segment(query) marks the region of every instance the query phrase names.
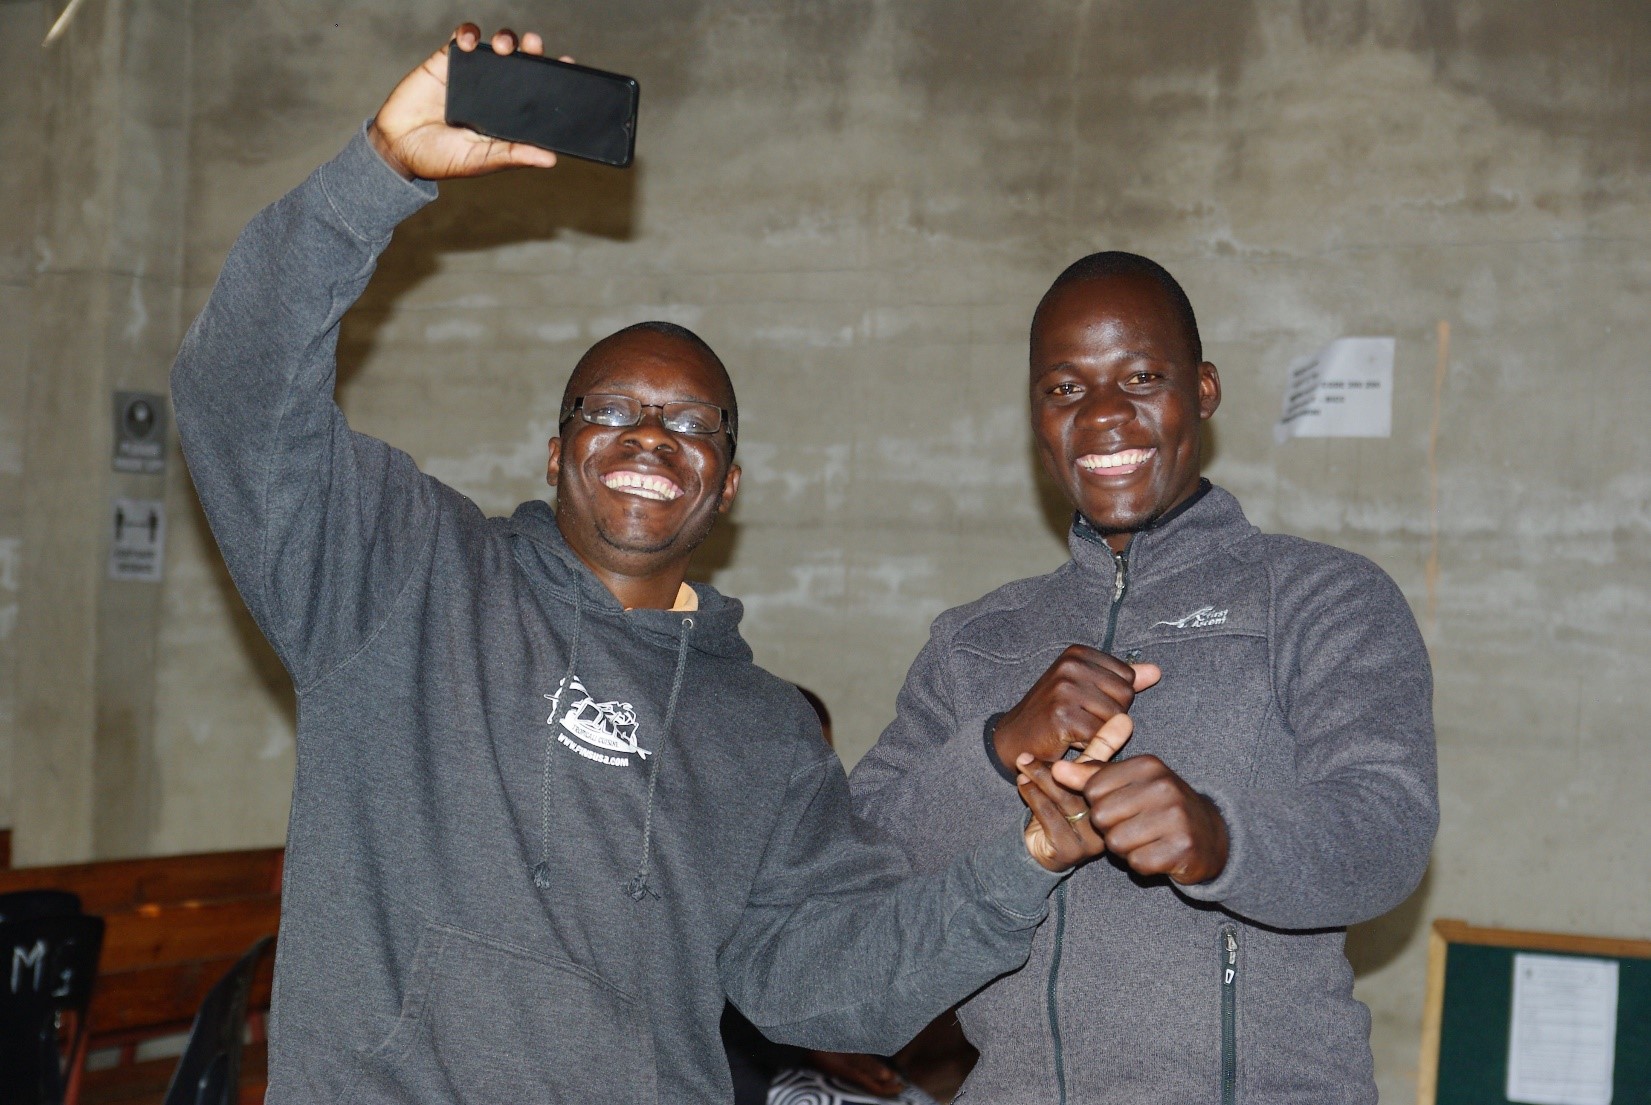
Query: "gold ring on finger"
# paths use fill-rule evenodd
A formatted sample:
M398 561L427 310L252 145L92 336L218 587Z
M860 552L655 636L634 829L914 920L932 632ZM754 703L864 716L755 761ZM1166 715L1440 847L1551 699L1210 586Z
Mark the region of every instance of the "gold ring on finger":
M1081 810L1074 814L1064 815L1066 820L1070 823L1076 824L1088 816L1088 810Z

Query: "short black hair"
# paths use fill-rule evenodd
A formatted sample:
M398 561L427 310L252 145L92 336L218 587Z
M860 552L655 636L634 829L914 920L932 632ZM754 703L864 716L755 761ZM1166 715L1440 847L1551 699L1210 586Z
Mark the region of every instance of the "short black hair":
M1074 283L1120 276L1143 276L1156 282L1166 294L1181 326L1195 362L1203 361L1202 345L1194 310L1183 288L1162 265L1146 257L1123 251L1103 251L1090 254L1074 262L1059 274L1041 299L1033 317L1033 327L1045 303L1060 290Z
M654 333L680 341L694 348L716 367L725 382L729 396L728 411L728 426L731 445L738 439L738 414L737 399L731 378L722 360L707 342L691 329L676 323L662 320L645 320L622 328L594 343L580 359L566 382L560 408L567 411L576 397L574 391L582 368L592 353L609 342L638 331Z

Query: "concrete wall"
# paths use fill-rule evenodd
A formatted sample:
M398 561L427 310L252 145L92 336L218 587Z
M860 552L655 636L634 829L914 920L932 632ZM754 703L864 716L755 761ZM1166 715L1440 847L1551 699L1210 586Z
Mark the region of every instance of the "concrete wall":
M739 507L703 556L702 573L748 602L747 631L761 662L825 696L849 761L873 742L932 615L1004 581L1060 562L1062 514L1034 473L1024 415L1024 329L1037 296L1064 263L1094 248L1131 248L1161 258L1187 285L1227 388L1211 443L1211 476L1240 495L1255 522L1366 552L1400 581L1424 624L1436 666L1444 820L1429 881L1405 908L1352 934L1361 995L1372 1005L1384 1097L1413 1094L1426 921L1439 914L1520 926L1645 936L1651 757L1636 720L1649 711L1651 447L1634 422L1651 398L1643 317L1651 269L1651 3L1534 4L1402 0L1128 3L1118 0L710 3L613 0L599 5L523 5L513 16L588 62L636 74L644 86L639 164L627 174L585 165L456 185L403 229L345 335L343 404L358 427L389 438L494 512L542 492L543 451L566 370L591 340L640 317L668 317L695 327L726 357L741 391L746 477ZM194 313L241 223L337 148L401 73L456 21L447 4L365 0L348 6L299 1L280 5L201 4L192 8L182 314ZM145 829L134 850L170 851L279 842L292 763L292 706L285 676L238 604L176 466L165 489L174 516L157 621ZM1366 333L1399 339L1391 440L1273 442L1287 363L1333 338ZM10 208L0 221L0 327L27 334L28 254ZM16 422L0 410L0 564L16 491ZM0 572L0 756L6 756L7 668L27 646L5 634L6 576ZM13 350L0 340L0 402L14 410ZM29 177L6 161L3 198L29 195ZM50 115L8 84L5 114ZM0 19L39 23L44 5L10 3ZM18 849L49 850L18 817Z

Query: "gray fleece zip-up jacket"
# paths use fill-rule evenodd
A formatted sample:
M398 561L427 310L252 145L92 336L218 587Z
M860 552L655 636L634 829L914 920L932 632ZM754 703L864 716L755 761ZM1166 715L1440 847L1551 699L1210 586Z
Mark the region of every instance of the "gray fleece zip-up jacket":
M350 429L333 399L338 322L363 289L396 224L434 197L434 188L395 177L359 134L346 150L253 220L232 249L210 301L186 338L172 377L178 422L192 476L238 590L290 672L298 693L298 749L272 1013L270 1103L726 1103L732 1091L717 1025L727 996L774 1040L827 1048L888 1051L956 999L1024 961L1056 879L1029 859L1020 838L1021 810L1006 808L944 869L918 878L902 855L851 818L846 779L796 689L756 667L738 631L741 604L699 584L697 611L623 610L563 542L547 505L530 501L508 519L484 517L468 499L418 471L407 455Z
M953 844L1012 812L1019 799L987 757L982 731L988 717L1012 707L1070 642L1162 666L1162 682L1135 698L1136 730L1119 757L1153 753L1219 806L1231 837L1228 866L1210 883L1189 887L1135 875L1108 856L1083 866L1061 887L1026 968L989 986L962 1009L962 1025L982 1053L961 1100L996 1103L1374 1103L1368 1010L1353 998L1343 927L1389 911L1417 885L1425 868L1438 819L1429 662L1410 610L1391 580L1366 559L1332 547L1255 530L1230 494L1213 487L1179 514L1136 536L1121 557L1081 521L1070 535L1071 561L1048 575L1012 583L938 618L899 698L898 716L851 776L856 809L904 848L920 868L939 869L957 852Z

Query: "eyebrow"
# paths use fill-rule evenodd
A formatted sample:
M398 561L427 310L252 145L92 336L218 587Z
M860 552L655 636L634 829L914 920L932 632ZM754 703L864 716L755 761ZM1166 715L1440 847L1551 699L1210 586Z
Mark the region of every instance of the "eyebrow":
M1121 360L1143 360L1157 363L1172 364L1176 363L1173 357L1154 354L1145 350L1129 349L1121 351ZM1038 369L1034 369L1034 380L1061 370L1074 370L1078 367L1072 360L1067 359Z

